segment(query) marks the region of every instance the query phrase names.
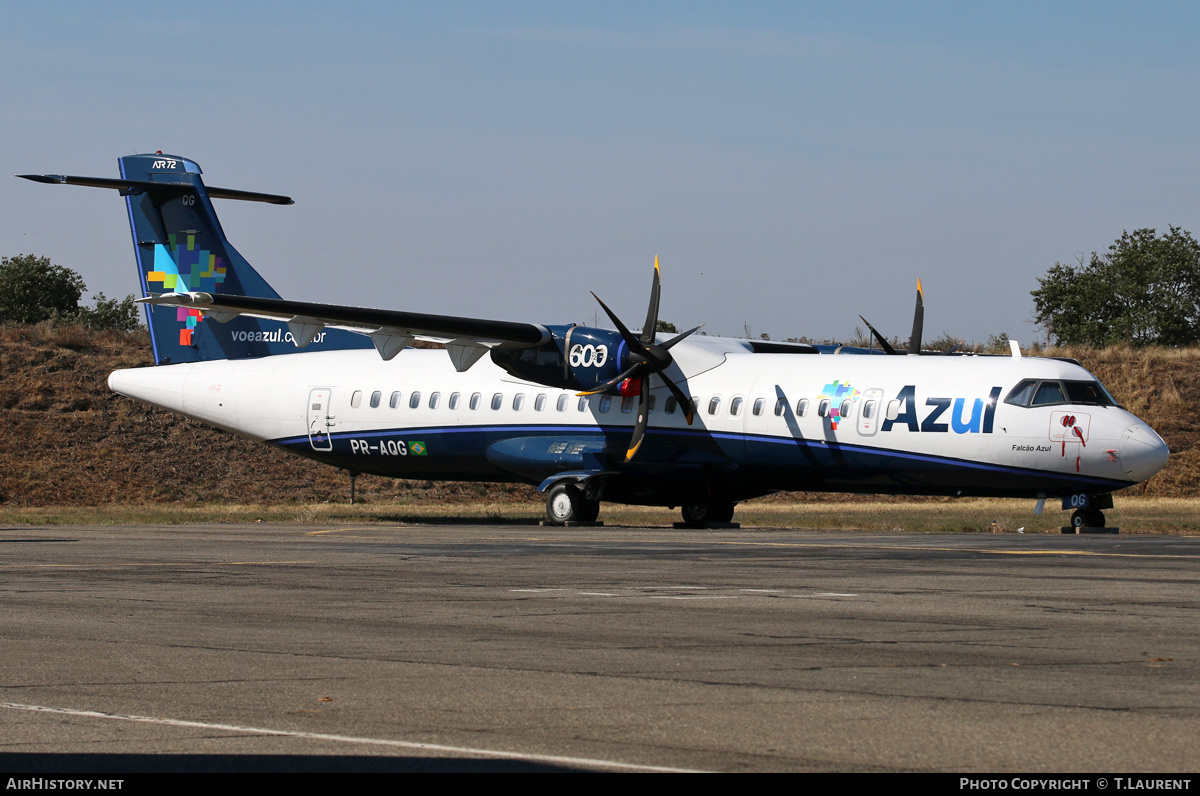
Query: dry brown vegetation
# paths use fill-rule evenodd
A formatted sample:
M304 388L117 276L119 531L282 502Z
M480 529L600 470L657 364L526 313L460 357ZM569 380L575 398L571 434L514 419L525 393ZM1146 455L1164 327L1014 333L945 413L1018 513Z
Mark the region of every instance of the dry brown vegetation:
M90 506L163 502L206 503L316 503L349 500L349 483L346 473L120 396L107 389L107 375L114 369L152 365L148 333L93 332L74 326L40 324L35 326L0 328L0 400L4 421L0 426L0 507ZM358 495L366 501L429 502L500 500L508 502L537 499L532 487L393 480L362 475L357 484Z
M345 473L147 406L109 392L106 375L114 369L151 364L148 334L94 333L77 326L42 324L36 326L0 328L0 404L4 421L0 428L0 505L8 509L53 506L128 506L224 504L318 505L348 501L348 481ZM1120 401L1161 432L1172 449L1167 468L1141 489L1147 496L1192 497L1200 484L1200 454L1195 451L1200 419L1200 349L1170 350L1116 348L1102 351L1058 350L1046 353L1076 357L1102 380ZM365 503L413 508L472 503L482 506L529 506L536 517L540 500L532 487L392 480L363 475L358 481L358 493ZM763 504L862 501L863 497L789 493L764 500Z
M1200 439L1200 348L1173 349L1155 348L1134 349L1128 345L1099 350L1076 348L1047 349L1044 355L1073 357L1099 378L1123 406L1150 424L1167 442L1171 452L1168 465L1157 475L1137 490L1142 494L1161 497L1193 497L1200 493L1200 451L1196 448Z

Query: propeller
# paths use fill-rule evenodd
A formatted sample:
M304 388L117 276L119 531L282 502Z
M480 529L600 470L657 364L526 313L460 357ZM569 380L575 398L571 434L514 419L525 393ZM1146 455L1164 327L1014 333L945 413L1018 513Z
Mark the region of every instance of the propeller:
M690 400L664 372L674 361L668 350L701 328L702 324L680 334L661 344L655 343L661 288L659 264L656 255L650 300L646 320L640 335L636 337L594 292L592 294L614 324L629 349L630 366L610 380L580 395L604 393L622 384L622 393L631 394L635 384L638 397L637 419L626 456L625 462L631 460L642 443L648 423L649 399L649 376L656 375L663 381L677 401L689 426L693 423L694 415ZM628 379L628 390L624 384Z
M918 280L915 309L912 331L908 344L908 354L913 355L919 355L921 351L924 309L923 292L920 279Z
M909 339L906 353L910 355L921 355L924 307L923 296L923 291L920 279L918 280L916 299L912 332ZM880 343L883 350L887 355L898 355L902 353L897 351L870 323L864 316L860 315L860 319L864 322L876 340Z

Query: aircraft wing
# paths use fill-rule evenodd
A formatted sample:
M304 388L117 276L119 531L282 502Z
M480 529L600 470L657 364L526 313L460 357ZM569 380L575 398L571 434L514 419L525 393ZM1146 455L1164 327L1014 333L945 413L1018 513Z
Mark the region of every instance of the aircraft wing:
M464 371L492 348L530 348L551 341L551 332L542 325L450 316L202 292L156 294L140 299L138 303L198 309L217 322L225 322L242 315L286 322L298 347L304 347L325 327L340 328L370 336L381 356L388 361L415 339L444 343L457 370Z

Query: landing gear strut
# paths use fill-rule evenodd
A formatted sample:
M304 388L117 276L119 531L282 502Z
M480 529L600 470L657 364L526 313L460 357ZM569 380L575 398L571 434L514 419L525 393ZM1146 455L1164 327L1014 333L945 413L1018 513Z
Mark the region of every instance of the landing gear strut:
M556 525L564 525L569 522L595 522L598 516L600 507L599 501L587 499L579 488L573 484L559 483L548 490L546 501L546 516L549 523Z

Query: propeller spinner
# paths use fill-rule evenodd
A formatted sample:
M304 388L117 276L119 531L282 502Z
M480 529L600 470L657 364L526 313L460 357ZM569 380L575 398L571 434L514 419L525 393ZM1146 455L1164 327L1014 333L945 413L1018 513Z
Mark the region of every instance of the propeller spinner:
M628 347L630 366L608 381L580 395L588 395L606 392L629 380L629 387L624 392L638 394L637 419L626 456L625 462L631 460L642 443L648 423L649 401L649 376L656 375L666 385L679 404L689 425L693 423L694 415L690 400L664 372L674 361L668 350L701 328L702 324L680 334L661 344L655 343L661 287L659 264L656 255L650 301L645 324L639 336L635 336L596 294L592 294L614 324Z

